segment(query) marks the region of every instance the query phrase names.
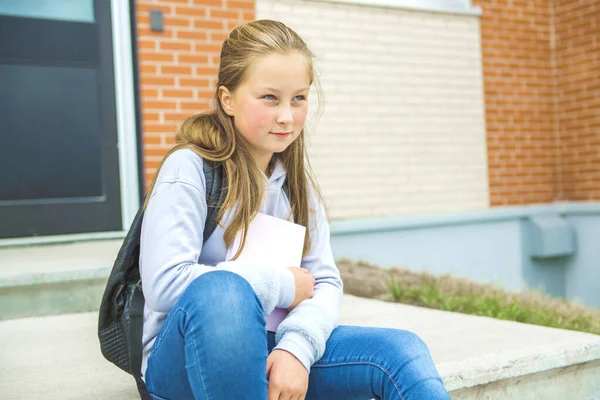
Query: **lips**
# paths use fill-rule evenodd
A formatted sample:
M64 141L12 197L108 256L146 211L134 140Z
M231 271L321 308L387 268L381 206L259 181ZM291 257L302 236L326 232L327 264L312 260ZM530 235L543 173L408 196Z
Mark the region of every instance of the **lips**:
M291 132L281 132L277 133L271 133L274 134L276 136L283 138L288 136L291 135Z

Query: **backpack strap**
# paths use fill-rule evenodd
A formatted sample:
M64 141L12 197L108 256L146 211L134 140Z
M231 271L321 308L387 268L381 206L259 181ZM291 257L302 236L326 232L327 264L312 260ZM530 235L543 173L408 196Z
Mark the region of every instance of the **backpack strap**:
M131 301L130 316L129 357L131 365L131 373L135 379L138 391L142 400L153 400L148 392L145 384L141 377L142 345L143 320L144 302L143 292L137 286L133 293Z
M206 186L207 212L207 217L205 223L203 238L203 244L207 241L217 227L217 215L227 196L227 187L224 169L221 163L204 160L203 164ZM283 190L290 201L290 195L288 182L286 178L283 185Z
M206 185L207 217L205 222L203 238L203 244L207 241L216 228L218 222L217 217L220 208L224 202L227 194L227 187L225 179L224 169L221 163L204 160L203 165Z
M291 200L287 178L286 179L283 184L283 188L282 186L284 192L288 198L288 202L289 200L291 204Z

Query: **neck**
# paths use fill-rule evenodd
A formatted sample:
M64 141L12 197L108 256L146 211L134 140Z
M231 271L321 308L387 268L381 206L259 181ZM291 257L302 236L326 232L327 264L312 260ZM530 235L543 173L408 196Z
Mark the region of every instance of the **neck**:
M268 177L271 175L272 170L271 166L274 165L275 159L275 155L271 155L267 157L254 158L258 168Z

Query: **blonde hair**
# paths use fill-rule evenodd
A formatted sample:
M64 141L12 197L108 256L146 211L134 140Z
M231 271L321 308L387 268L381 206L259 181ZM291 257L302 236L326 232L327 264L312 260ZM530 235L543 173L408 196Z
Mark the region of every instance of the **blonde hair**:
M321 114L322 97L320 85L313 64L314 55L300 36L281 22L269 20L258 20L239 26L232 30L224 41L221 52L218 79L212 105L209 111L189 117L182 122L175 137L176 144L162 160L159 170L168 156L179 149L188 148L207 160L223 164L227 182L227 196L217 216L217 221L221 221L224 215L238 202L236 211L224 233L224 241L227 247L231 245L237 233L242 230L242 244L234 259L238 257L245 244L248 225L260 209L264 193L264 185L261 172L248 151L246 142L234 126L233 119L225 113L218 96L218 88L225 85L232 93L243 83L250 67L263 57L274 53L285 54L297 52L303 56L306 62L311 85L314 83L319 101L319 108L315 122ZM304 257L310 249L311 243L309 222L311 211L311 192L322 205L324 202L306 154L305 127L298 137L286 150L273 156L280 158L286 170L292 215L295 223L307 227L303 252ZM146 208L158 175L158 171L150 184L144 205Z

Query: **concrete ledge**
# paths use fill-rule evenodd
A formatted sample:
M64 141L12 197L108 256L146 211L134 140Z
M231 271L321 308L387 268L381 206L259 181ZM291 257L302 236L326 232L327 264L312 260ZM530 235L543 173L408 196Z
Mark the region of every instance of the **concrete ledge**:
M0 248L0 320L46 315L92 311L97 310L110 272L122 240L104 240L99 241L25 247Z
M600 393L596 382L600 382L600 361L596 360L588 363L576 364L560 368L538 372L530 375L523 375L496 381L490 381L489 383L457 390L450 392L453 399L562 399L597 399Z
M561 203L517 206L495 207L478 211L469 211L388 217L372 218L365 218L335 221L332 222L332 235L341 236L362 233L371 233L401 230L419 229L454 226L459 226L519 220L537 216L554 215L568 216L595 215L600 215L600 202L588 203Z
M435 362L453 399L554 399L600 399L600 336L428 309L359 298L346 294L342 307L340 323L344 324L387 327L410 330L418 334L428 344ZM29 400L43 398L78 399L137 399L137 393L133 379L102 358L96 334L97 314L93 312L5 321L0 321L0 377L0 390L4 398Z
M531 399L600 398L600 336L583 333L476 316L454 313L349 296L345 296L341 317L343 323L373 326L384 326L413 331L423 338L430 348L433 358L446 386L453 398L462 399L501 398ZM549 394L540 395L547 390L548 377L561 383ZM513 392L517 386L524 390L512 397L506 396L508 385ZM500 394L496 397L490 394L498 390Z
M97 270L87 271L79 271L40 275L31 275L0 280L0 320L37 316L93 311L98 309L110 270L102 268Z

